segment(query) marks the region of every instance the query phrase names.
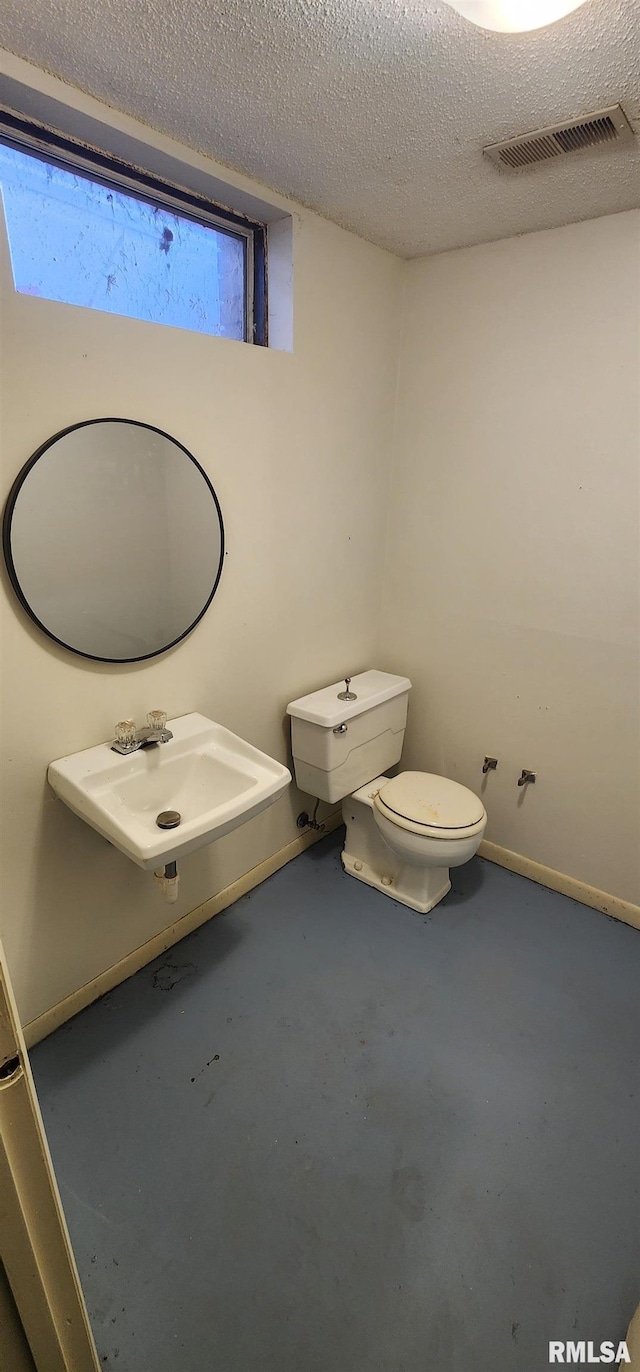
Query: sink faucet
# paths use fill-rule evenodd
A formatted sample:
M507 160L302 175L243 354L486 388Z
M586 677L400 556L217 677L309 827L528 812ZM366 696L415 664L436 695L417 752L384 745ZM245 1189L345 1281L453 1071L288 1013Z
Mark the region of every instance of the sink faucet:
M115 738L111 745L112 750L124 755L155 744L165 743L172 739L173 735L166 727L167 714L159 709L148 712L146 726L136 730L135 722L128 720L119 722L115 727Z

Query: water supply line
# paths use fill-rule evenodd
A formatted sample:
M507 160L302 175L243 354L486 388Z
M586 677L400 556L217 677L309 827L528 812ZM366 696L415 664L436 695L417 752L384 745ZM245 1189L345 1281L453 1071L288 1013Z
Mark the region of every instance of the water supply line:
M317 799L311 816L305 811L301 812L297 818L297 827L301 829L311 829L317 832L324 832L326 823L317 821L317 816L320 800Z

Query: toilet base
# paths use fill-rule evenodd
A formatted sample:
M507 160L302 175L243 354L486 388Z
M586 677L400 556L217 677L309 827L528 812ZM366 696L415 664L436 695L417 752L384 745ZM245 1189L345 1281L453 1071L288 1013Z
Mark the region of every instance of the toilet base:
M448 869L440 868L421 869L398 863L394 869L394 855L388 850L390 860L384 873L380 874L360 858L356 858L344 849L342 853L342 864L346 873L379 890L384 894L418 912L427 913L435 907L451 889Z
M373 818L373 797L388 778L382 775L343 800L342 807L346 830L342 861L344 871L419 913L427 913L439 903L451 888L448 868L409 863L397 856L386 843Z

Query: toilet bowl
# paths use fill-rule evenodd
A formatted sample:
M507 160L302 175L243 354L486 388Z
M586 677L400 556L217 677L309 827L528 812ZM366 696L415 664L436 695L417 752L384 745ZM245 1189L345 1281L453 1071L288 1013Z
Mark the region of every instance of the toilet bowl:
M344 871L414 909L426 914L450 889L449 869L468 861L479 848L488 820L482 803L474 793L451 779L430 773L407 771L390 778L385 770L400 762L406 724L408 695L412 685L407 678L372 670L295 700L286 708L292 719L292 751L297 784L305 793L330 802L341 800L346 832L342 858Z
M427 773L407 772L392 778L380 776L342 801L346 832L342 864L350 874L421 913L430 911L450 890L450 868L461 865L474 856L482 840L487 821L483 805L470 790L446 778Z
M388 845L404 861L433 866L445 865L449 867L458 866L469 860L477 851L486 827L487 817L481 801L472 791L456 782L436 774L408 771L386 782L375 795L373 810L375 822Z

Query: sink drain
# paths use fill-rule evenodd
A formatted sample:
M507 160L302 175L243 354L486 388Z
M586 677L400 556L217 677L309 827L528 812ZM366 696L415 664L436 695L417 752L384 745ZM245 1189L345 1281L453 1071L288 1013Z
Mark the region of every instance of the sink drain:
M168 830L178 827L181 821L181 813L175 810L167 810L159 813L156 818L156 825L163 830Z

